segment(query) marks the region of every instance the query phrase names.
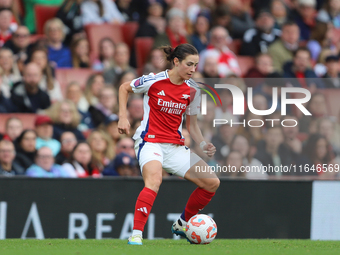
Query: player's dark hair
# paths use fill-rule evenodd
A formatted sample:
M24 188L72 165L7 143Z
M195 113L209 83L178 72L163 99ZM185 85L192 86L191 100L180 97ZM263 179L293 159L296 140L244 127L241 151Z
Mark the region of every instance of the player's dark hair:
M177 58L180 62L185 59L188 55L198 55L198 51L197 50L193 45L189 44L185 43L187 44L181 44L176 47L177 48L173 48L170 46L163 46L159 48L165 52L167 61L171 62L169 63L174 63L174 59Z

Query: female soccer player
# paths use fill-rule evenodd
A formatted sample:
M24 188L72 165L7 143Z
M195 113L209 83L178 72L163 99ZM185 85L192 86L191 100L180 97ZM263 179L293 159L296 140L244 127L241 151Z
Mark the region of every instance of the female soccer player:
M177 175L193 182L198 186L191 195L181 216L172 226L172 232L185 237L185 226L187 221L205 207L211 200L219 186L220 181L214 173L195 171L197 165L201 169L208 166L205 162L184 145L184 138L181 133L183 117L184 112L187 116L186 126L192 138L209 157L213 156L216 150L215 145L205 142L197 123L197 115L200 109L200 95L198 87L191 78L199 61L199 57L196 48L189 44L181 44L174 49L169 46L163 47L167 60L173 64L173 69L154 74L145 75L132 81L124 83L119 88L119 118L118 129L121 134L129 134L130 125L127 115L127 102L129 93L144 93L144 112L143 121L133 137L135 141L135 150L140 166L145 186L138 196L135 208L133 233L127 244L142 245L142 233L162 181L162 168L169 173Z

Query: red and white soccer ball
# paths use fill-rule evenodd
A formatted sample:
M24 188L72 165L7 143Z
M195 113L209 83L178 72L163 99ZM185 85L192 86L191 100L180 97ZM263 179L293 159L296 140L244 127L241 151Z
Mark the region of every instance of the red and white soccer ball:
M213 241L217 234L217 226L215 222L210 216L203 214L197 214L190 218L186 226L186 234L188 239L194 244L208 244Z

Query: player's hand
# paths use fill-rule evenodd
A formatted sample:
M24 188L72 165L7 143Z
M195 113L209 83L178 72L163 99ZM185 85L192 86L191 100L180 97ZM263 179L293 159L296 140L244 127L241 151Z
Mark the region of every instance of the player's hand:
M118 132L121 134L125 134L129 135L130 131L130 124L127 118L120 118L118 122Z
M208 143L203 147L203 151L210 157L211 157L215 154L216 150L216 148L212 143Z

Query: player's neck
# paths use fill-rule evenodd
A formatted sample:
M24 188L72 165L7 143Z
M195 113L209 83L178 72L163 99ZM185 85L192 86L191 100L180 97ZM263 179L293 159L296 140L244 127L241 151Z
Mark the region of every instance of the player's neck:
M172 70L168 71L168 75L171 83L175 84L176 85L181 85L184 81L177 73L174 69L170 69Z

